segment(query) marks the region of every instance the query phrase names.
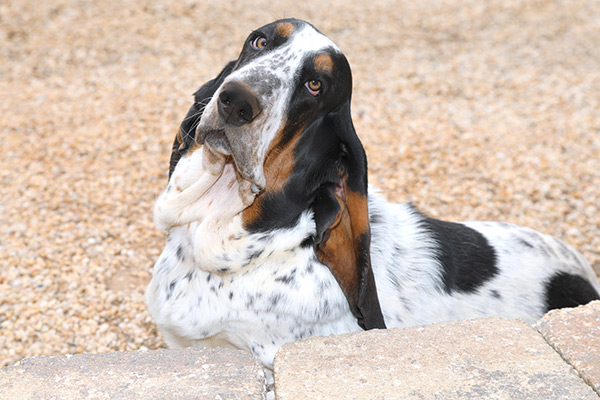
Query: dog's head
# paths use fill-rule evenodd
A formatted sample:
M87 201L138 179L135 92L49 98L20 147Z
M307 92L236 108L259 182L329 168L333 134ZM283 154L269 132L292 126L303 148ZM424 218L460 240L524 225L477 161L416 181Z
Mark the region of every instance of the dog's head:
M249 35L237 60L230 62L216 78L208 82L195 93L195 102L182 124L174 144L170 172L174 169L179 159L193 146L200 145L215 153L226 155L224 159L235 164L241 197L248 207L241 213L245 228L250 231L265 231L294 226L302 212L312 210L317 231L302 244L314 247L320 261L328 266L344 291L352 311L363 328L385 328L377 296L370 260L370 232L367 199L367 160L362 146L355 132L350 115L352 80L349 64L339 48L311 25L301 20L287 19L274 22L256 30Z

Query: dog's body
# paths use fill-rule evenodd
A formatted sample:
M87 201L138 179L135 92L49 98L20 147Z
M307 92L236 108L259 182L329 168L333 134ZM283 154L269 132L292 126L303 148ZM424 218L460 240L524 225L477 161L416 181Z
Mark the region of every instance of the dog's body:
M238 60L227 65L219 76L201 87L174 143L169 184L155 204L155 223L169 232L166 247L157 262L146 294L151 313L170 347L229 345L252 352L269 368L280 345L308 336L335 334L374 328L403 327L449 320L494 316L534 321L550 309L580 305L599 298L600 286L589 264L574 249L554 238L526 228L495 222L450 223L427 218L410 205L388 203L370 187L367 197L366 159L350 118L351 75L348 64L337 47L309 24L296 20L281 20L252 32Z

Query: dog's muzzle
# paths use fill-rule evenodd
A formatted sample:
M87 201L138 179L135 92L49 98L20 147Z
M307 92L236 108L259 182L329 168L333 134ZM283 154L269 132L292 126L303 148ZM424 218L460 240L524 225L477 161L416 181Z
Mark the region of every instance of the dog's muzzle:
M211 150L227 156L231 156L239 174L240 193L245 203L251 203L255 195L264 189L266 184L263 168L263 160L264 154L259 154L261 128L252 125L263 110L259 96L244 83L237 81L231 81L224 84L220 90L215 101L215 106L207 117L206 125L202 123L198 126L197 135L198 143L207 145Z

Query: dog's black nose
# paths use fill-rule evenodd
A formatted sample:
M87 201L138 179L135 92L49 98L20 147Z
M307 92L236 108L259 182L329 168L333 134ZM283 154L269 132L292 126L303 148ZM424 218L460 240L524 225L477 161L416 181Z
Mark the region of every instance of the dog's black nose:
M225 122L235 126L239 126L250 123L259 115L262 110L260 102L256 94L252 92L249 88L241 83L235 82L228 82L222 89L218 97L218 112Z

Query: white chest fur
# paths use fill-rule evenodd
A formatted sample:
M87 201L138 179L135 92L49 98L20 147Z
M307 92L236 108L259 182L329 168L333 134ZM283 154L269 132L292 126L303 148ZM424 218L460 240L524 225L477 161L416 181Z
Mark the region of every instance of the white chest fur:
M153 277L146 294L151 313L169 346L173 347L219 345L226 343L253 352L266 365L271 365L275 352L283 344L309 335L322 335L359 330L356 320L350 312L344 295L328 268L318 261L312 248L300 245L305 238L314 233L315 227L311 212L304 213L293 228L261 233L250 234L244 230L239 212L245 208L239 196L235 173L230 164L223 165L222 174L207 169L203 151L197 150L178 164L167 188L158 199L155 208L155 223L169 232L167 243L154 268Z
M255 253L238 272L223 274L208 272L231 263L228 259L216 266L206 267L197 261L194 241L203 239L198 224L192 224L188 227L178 227L171 230L167 244L155 266L153 279L147 290L147 299L154 318L170 347L218 345L225 343L253 352L266 365L270 365L277 349L283 344L307 336L346 332L360 329L350 312L345 297L329 270L316 259L312 248L297 248L277 253L275 244L262 236L253 240L251 234L247 242L266 243L260 252ZM272 240L279 235L269 235ZM250 250L237 252L249 254Z

